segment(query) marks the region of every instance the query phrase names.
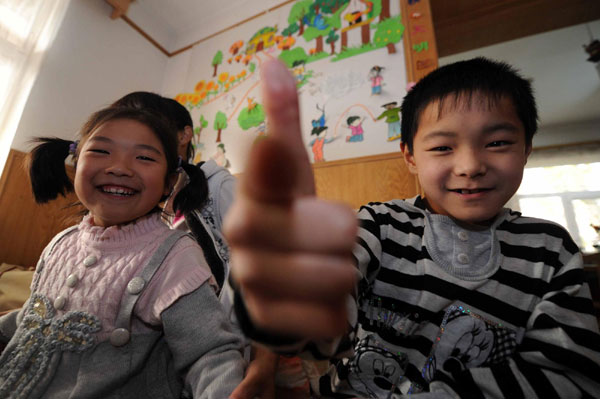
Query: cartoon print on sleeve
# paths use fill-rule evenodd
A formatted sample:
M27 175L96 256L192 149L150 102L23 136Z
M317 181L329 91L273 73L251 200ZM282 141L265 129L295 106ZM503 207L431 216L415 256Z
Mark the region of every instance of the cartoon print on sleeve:
M463 307L454 305L448 308L441 326L438 341L434 344L430 358L423 371L423 376L429 381L435 380L439 373L446 373L453 376L464 370L502 362L514 353L516 346L516 332L500 325L487 320Z
M355 349L355 356L349 366L349 371L348 380L353 389L359 392L369 395L370 398L385 398L394 393L401 394L400 386L405 381L403 380L408 362L407 356L403 353L395 353L379 347L373 341L372 336L367 336L358 343Z

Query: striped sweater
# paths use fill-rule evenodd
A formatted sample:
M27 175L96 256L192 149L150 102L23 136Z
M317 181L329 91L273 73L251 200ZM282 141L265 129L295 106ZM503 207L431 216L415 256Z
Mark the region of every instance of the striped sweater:
M280 352L291 353L299 352L313 358L332 358L330 372L319 379L318 389L323 397L340 397L399 398L404 396L482 398L556 398L600 397L600 336L582 266L582 258L577 246L562 227L544 220L524 217L505 208L489 228L478 231L465 229L447 216L430 213L419 196L412 199L370 204L361 208L358 214L360 225L357 247L354 252L360 277L354 301L349 301L350 334L330 342L302 342L278 339L266 343ZM246 330L256 338L269 341L267 335L256 333L246 316Z

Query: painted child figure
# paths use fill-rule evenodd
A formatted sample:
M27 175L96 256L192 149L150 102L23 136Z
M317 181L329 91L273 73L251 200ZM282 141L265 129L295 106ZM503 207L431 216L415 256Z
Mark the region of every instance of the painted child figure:
M346 137L346 142L359 142L363 141L363 137L364 131L362 127L362 123L365 118L357 116L358 115L354 115L347 118L347 126L345 126L351 130L351 135Z
M530 84L506 64L479 58L444 66L425 77L408 93L403 102L402 150L410 172L416 175L426 195L363 206L358 213L358 241L354 215L347 207L314 198L314 184L306 154L298 150L301 133L295 126L297 111L273 121L269 140L254 148L225 228L233 258L232 274L239 288L235 308L247 334L279 351L331 359L332 368L315 386L320 397L402 398L408 396L435 398L567 398L600 397L600 335L582 265L581 253L567 232L556 223L530 218L503 207L519 187L537 126L537 111ZM265 103L270 114L281 109L298 109L292 78L270 72L275 82L265 81ZM266 171L291 171L285 174L265 176Z
M33 151L30 172L34 194L38 202L45 202L72 189L88 212L81 222L56 236L43 252L31 285L32 295L21 310L0 319L0 338L9 343L0 357L0 396L14 398L76 398L91 397L114 398L165 397L227 398L242 379L245 365L241 353L241 337L233 332L214 291L214 281L205 262L201 249L191 237L170 229L161 219L160 204L170 193L177 176L178 160L175 136L163 121L144 111L127 108L107 108L92 115L81 131L81 140L77 146L62 139L41 138ZM174 208L185 213L206 199L206 180L185 162L182 167L190 177L190 182L174 199ZM70 147L76 165L73 185L67 176L64 163Z
M379 120L385 117L385 121L388 125L388 141L393 141L401 138L401 122L400 118L401 108L397 106L397 102L394 101L389 103L382 105L386 110L379 115L375 120Z

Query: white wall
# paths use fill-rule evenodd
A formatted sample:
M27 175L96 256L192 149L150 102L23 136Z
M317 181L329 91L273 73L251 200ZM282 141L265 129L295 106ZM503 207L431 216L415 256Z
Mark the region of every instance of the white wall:
M593 63L587 61L588 55L582 47L591 41L588 28L596 38L600 38L600 19L586 24L582 24L526 37L449 56L440 58L440 65L479 56L483 56L507 62L519 69L525 78L531 78L538 106L540 120L538 133L534 137L534 147L600 140L600 76Z
M31 148L28 142L34 136L55 136L71 139L90 114L131 91L142 90L160 92L168 58L122 20L110 20L112 8L103 0L73 0L70 4L60 29L42 64L40 72L31 92L11 147L21 151L27 151Z

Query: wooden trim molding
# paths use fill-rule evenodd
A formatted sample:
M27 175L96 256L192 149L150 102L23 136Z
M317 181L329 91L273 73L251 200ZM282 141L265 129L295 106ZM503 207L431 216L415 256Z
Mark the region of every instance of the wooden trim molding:
M116 19L123 16L127 13L129 6L133 0L105 0L107 3L113 7L113 11L111 15L111 19Z
M247 18L241 21L202 38L192 43L172 52L170 52L166 49L126 15L127 10L131 0L104 0L115 8L111 17L113 19L120 17L129 25L163 53L168 57L171 57L179 54L191 49L196 45L206 41L220 34L235 28L245 23L262 16L290 3L296 0L286 0L279 4L262 11ZM120 3L123 2L127 2L127 7L123 13L123 6L116 7L113 3Z
M416 83L423 77L438 67L438 60L436 40L429 0L421 0L417 1L409 0L400 0L402 22L405 28L403 40L407 77L407 83Z

